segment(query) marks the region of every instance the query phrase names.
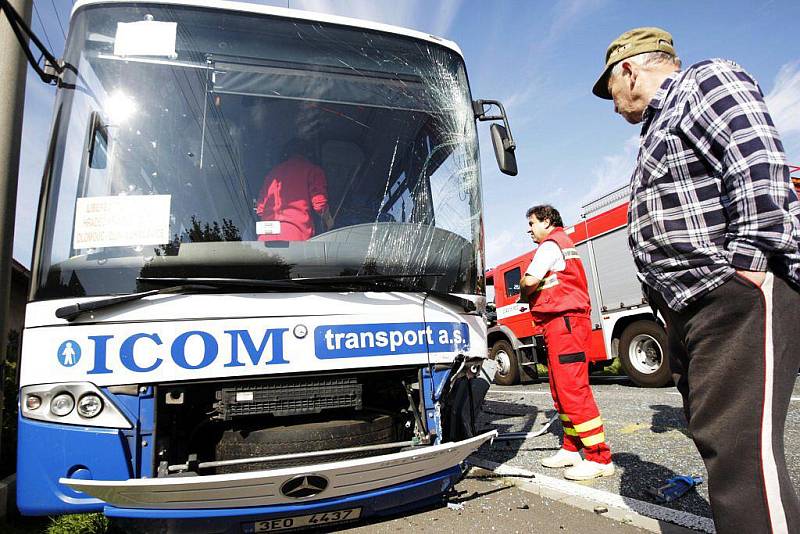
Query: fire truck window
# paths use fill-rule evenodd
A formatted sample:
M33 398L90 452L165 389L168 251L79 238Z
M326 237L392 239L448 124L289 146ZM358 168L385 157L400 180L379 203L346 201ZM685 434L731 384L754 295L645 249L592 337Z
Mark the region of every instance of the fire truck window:
M504 273L504 278L506 290L506 296L509 297L519 295L520 289L521 270L518 266L517 268L511 270Z

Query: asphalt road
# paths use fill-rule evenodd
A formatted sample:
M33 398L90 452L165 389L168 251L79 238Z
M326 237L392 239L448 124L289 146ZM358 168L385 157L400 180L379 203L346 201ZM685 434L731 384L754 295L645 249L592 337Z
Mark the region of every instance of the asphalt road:
M442 534L449 533L458 534L495 532L505 534L542 534L565 533L585 534L591 532L600 532L606 534L633 534L642 532L638 527L607 518L593 511L577 509L573 506L527 492L502 479L484 478L479 475L470 475L456 486L455 491L448 499L449 506L437 506L399 517L380 520L350 528L343 528L342 531L358 533L383 534L404 532Z
M617 467L617 475L581 484L642 501L656 502L646 489L659 485L674 475L699 475L706 478L706 472L698 452L687 434L680 394L673 388L645 389L632 386L626 379L593 379L593 390L605 424L606 439L612 450L612 457ZM482 426L505 432L538 430L554 412L547 382L533 385L508 387L491 386L480 422ZM526 441L497 441L491 446L484 446L475 456L559 478L560 471L540 467L539 460L559 449L562 431L560 424L555 422L546 434ZM800 489L800 381L795 386L786 423L785 442L787 461L795 488ZM702 484L695 490L664 506L705 517L711 517L707 485Z
M581 491L595 489L629 503L657 503L646 489L659 485L675 474L707 476L698 452L687 435L680 394L673 388L645 389L636 387L624 378L593 378L592 386L604 420L606 435L618 470L615 476L582 483L564 482L564 487L572 485ZM456 493L449 498L450 507L440 506L343 530L355 532L511 532L641 532L645 530L633 524L626 524L627 518L612 520L597 511L605 508L596 503L581 507L574 504L574 499L549 496L522 477L488 479L472 475L456 486ZM501 432L538 431L553 413L548 383L541 384L508 387L492 386L479 421L482 430L494 428ZM560 447L561 425L557 422L541 436L524 441L497 441L480 449L472 458L521 470L535 476L530 481L560 478L562 470L552 470L541 467L538 460L555 452ZM800 491L800 380L795 386L786 426L786 454L794 486ZM704 524L709 527L711 514L706 484L702 484L672 503L657 505L707 519ZM688 531L664 521L651 521L649 530L663 533Z

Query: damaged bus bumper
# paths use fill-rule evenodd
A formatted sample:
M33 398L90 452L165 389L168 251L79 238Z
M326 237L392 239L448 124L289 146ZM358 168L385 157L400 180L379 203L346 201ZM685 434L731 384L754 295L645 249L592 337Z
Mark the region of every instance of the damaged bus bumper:
M428 446L386 455L296 467L233 474L122 480L80 480L61 477L59 483L104 501L106 515L117 517L168 519L255 516L264 517L285 516L345 508L350 509L349 519L387 512L390 508L376 508L371 500L393 494L409 493L406 499L395 500L395 509L441 493L456 481L460 473L457 466L482 445L496 436L498 432L492 431L459 442Z

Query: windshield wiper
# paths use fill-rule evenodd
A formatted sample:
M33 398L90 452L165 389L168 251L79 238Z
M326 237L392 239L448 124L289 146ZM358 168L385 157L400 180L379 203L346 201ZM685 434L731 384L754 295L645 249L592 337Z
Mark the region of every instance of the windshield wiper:
M148 296L160 294L182 294L187 293L202 292L220 289L211 285L193 284L182 284L164 288L101 299L80 303L76 303L71 305L58 308L55 312L56 317L69 321L73 320L84 313L110 307L127 302L138 300Z
M59 308L55 311L57 317L71 321L83 313L106 308L127 302L138 300L148 296L160 294L180 294L212 291L231 286L244 287L256 287L265 289L284 290L297 290L305 287L291 279L285 280L262 280L219 278L156 278L138 277L137 281L155 284L170 284L168 287L80 303Z
M155 284L205 284L217 286L281 289L292 289L325 286L341 287L364 286L375 289L390 289L411 292L420 292L460 306L467 312L472 312L476 310L476 306L472 301L449 293L405 283L401 280L408 278L440 277L442 273L427 273L425 274L377 274L285 279L281 280L270 280L227 278L164 277L139 277L137 281Z

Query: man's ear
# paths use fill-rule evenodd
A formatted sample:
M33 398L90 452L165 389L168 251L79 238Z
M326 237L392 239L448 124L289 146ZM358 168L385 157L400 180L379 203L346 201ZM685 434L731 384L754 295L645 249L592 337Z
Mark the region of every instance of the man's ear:
M629 77L629 84L631 89L635 86L640 70L638 65L634 63L628 61L624 61L622 65L623 73L627 73Z

